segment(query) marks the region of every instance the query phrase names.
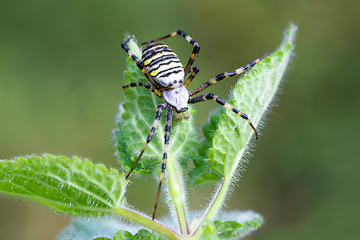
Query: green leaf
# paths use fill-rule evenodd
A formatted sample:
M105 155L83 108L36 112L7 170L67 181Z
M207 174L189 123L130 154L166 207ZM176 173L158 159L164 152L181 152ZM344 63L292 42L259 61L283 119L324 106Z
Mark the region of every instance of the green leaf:
M258 214L251 211L242 212L240 211L234 211L230 212L225 212L221 214L222 218L221 221L219 220L212 221L208 219L204 219L201 228L201 235L197 238L201 239L210 239L214 240L227 239L239 239L245 236L251 232L257 229L263 222L262 217ZM232 219L234 220L224 220L227 219Z
M217 231L217 235L218 235L220 239L230 239L235 237L236 236L235 232L243 225L235 221L228 221L222 222L217 220L213 222L215 226Z
M200 218L195 217L199 214L195 211L191 212L195 218L190 228L191 232L195 231L193 238L194 239L239 239L247 235L262 225L263 219L261 215L250 210L244 211L235 210L233 211L226 211L219 214L218 219L213 221L207 218L201 220L201 225L199 229L196 229L200 219Z
M125 191L126 181L123 174L119 175L118 171L113 169L107 170L104 165L100 164L93 165L89 160L82 160L78 157L74 157L70 159L62 156L44 155L40 156L21 157L14 160L6 160L0 161L0 192L33 200L65 213L90 216L96 216L110 214L121 204L121 200Z
M126 88L125 90L126 102L121 105L117 121L118 128L115 132L115 136L117 143L117 147L120 159L126 169L130 169L143 148L153 123L155 119L157 107L163 100L144 87ZM172 155L174 160L186 167L187 161L194 156L198 144L197 137L198 135L194 129L194 110L189 108L190 120L183 120L179 122L173 121L170 137L168 155ZM159 125L140 162L135 169L134 173L148 174L152 174L154 169L160 173L160 164L163 157L163 152L165 120L166 111L163 111L163 115ZM148 82L146 78L138 68L133 60L129 57L128 65L128 69L125 74L126 84L133 82ZM131 49L135 54L141 52L132 39L129 43ZM140 58L142 56L136 55Z
M134 235L133 236L130 232L123 230L118 231L114 236L113 240L144 240L142 239L149 240L164 240L168 239L164 237L155 232L151 232L145 229L141 229Z
M214 223L211 221L205 218L202 224L202 232L200 237L198 238L201 240L217 240L220 238L217 235L216 227Z
M293 46L292 44L296 30L296 26L291 25L287 31L282 44L279 49L268 57L264 59L238 81L238 84L232 92L232 99L229 103L234 107L247 114L255 127L259 130L262 119L271 105L284 74L292 52ZM207 152L207 157L206 161L212 171L218 172L226 177L232 177L245 153L251 141L255 139L253 131L246 121L241 118L230 110L226 110L224 114L219 119L217 124L211 123L209 130L205 129L205 137L209 132L213 133L212 144L209 144L209 138L206 139L205 144L207 146L211 145L211 147ZM200 175L200 180L192 179L193 184L204 183L203 178L209 175ZM194 164L198 167L195 171L201 171L202 165ZM216 125L216 131L213 130ZM208 170L203 173L210 172Z
M142 239L151 240L166 240L166 238L160 235L155 232L151 232L147 230L143 229L140 229L134 236L133 240L144 240Z
M123 230L119 231L114 235L114 236L113 240L132 240L134 237L130 232Z
M105 217L93 218L89 219L85 218L79 218L73 219L71 225L61 232L56 239L59 240L66 240L73 239L82 240L95 239L128 240L139 239L159 240L163 240L168 239L155 232L153 232L143 229L145 227L140 225L135 225L127 221L123 221L115 217L111 217L107 216ZM118 230L120 229L127 229L125 230Z
M237 210L229 212L222 212L220 220L215 220L214 223L219 239L239 239L247 235L261 226L263 222L263 218L258 214L252 211L240 211Z
M212 147L212 141L214 134L218 127L218 123L220 118L225 112L225 108L222 107L220 108L210 116L210 122L204 125L203 127L203 131L205 138L200 145L198 150L199 156L204 157L204 159L207 155L207 151Z
M210 168L206 160L208 151L212 146L212 142L213 136L218 126L218 122L221 115L225 113L225 108L218 108L220 110L210 116L210 123L204 125L203 130L205 138L202 142L198 149L198 155L194 158L193 162L196 167L189 172L189 177L188 184L193 185L205 185L215 183L222 179L222 174L215 171Z
M59 240L67 240L71 239L84 240L92 239L95 237L105 237L111 239L118 240L122 239L127 240L133 239L133 236L131 232L136 232L140 230L140 226L135 224L124 221L120 221L119 218L106 216L107 217L89 218L79 218L72 219L71 224L62 231L56 239ZM122 230L118 229L125 229L128 231Z

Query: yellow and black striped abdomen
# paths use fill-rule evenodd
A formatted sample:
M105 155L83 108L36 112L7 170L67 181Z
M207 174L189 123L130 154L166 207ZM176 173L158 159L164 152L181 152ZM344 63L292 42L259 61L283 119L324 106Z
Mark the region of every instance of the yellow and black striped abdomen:
M160 43L151 43L144 48L143 51L142 59L146 68L153 79L153 80L164 88L175 88L184 83L184 70L182 64L177 56L167 45Z

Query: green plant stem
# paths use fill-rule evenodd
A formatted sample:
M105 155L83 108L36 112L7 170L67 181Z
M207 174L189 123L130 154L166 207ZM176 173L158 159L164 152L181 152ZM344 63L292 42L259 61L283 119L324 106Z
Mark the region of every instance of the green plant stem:
M202 225L205 219L213 221L216 216L219 212L220 210L223 206L226 199L233 176L236 174L236 167L232 167L234 168L228 169L229 171L226 175L230 177L223 177L223 179L214 195L213 200L210 204L208 209L207 211L199 223L196 229L192 234L191 237L195 239L199 236L201 235L201 231L199 231L199 229ZM241 159L242 154L238 154L234 163L237 164L234 166L237 166Z
M224 177L213 197L213 200L204 216L199 220L195 219L196 223L192 223L197 226L193 229L195 230L191 232L190 237L190 238L187 239L198 239L202 234L203 233L202 228L203 225L206 221L214 219L216 215L219 211L221 209L222 205L225 200L227 191L231 181L227 181Z
M179 239L182 237L177 233L158 222L156 222L151 219L150 218L139 213L125 208L117 207L114 211L116 215L117 214L121 216L131 220L142 225L143 226L148 228L160 234L169 239Z
M225 200L228 188L229 188L230 183L229 179L224 177L224 178L214 196L213 201L210 205L210 206L207 212L206 213L204 218L208 218L209 220L213 220L221 208Z
M184 202L185 197L183 187L181 173L182 172L178 170L181 169L181 168L177 162L171 157L169 157L167 163L167 175L169 187L170 196L173 202L175 208L179 223L180 230L183 236L185 236L189 235L189 230L186 217Z

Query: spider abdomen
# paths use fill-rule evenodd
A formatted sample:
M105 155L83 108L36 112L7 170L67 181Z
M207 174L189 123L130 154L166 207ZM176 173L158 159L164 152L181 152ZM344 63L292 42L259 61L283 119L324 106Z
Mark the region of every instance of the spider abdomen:
M155 43L148 44L143 50L142 59L146 68L154 81L160 85L164 88L176 88L182 84L184 80L184 70L182 64L177 56L167 45L160 43Z

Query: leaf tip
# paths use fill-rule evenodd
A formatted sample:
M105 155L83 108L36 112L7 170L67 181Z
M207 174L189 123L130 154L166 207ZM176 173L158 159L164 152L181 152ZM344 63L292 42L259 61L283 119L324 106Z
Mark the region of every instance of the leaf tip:
M298 29L297 25L293 24L295 23L290 22L288 26L283 33L283 39L281 45L282 46L286 45L287 44L293 44L295 40L296 34L296 33Z

